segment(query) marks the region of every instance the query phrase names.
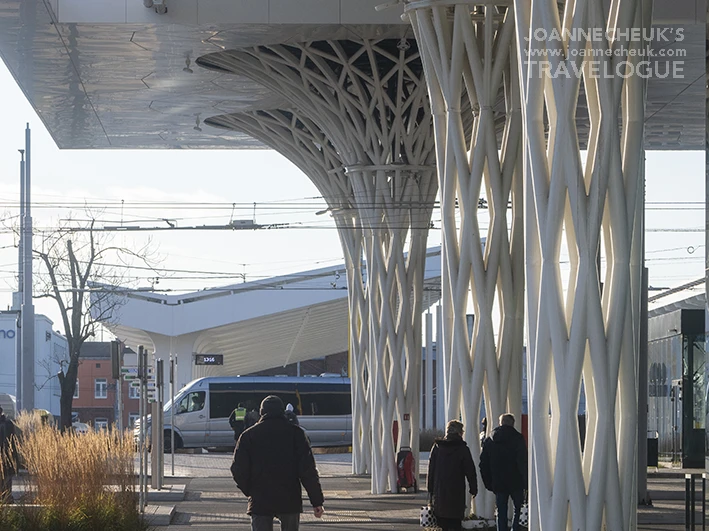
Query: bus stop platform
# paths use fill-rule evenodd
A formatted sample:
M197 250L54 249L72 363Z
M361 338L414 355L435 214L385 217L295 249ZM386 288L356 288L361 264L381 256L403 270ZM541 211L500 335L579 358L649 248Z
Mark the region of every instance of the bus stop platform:
M370 478L351 474L351 454L325 454L316 456L325 498L325 513L322 519L315 519L304 497L304 512L301 517L301 530L328 531L362 529L377 531L382 530L412 531L421 529L419 522L419 510L426 502L426 492L376 495L370 494ZM231 454L209 454L197 455L175 455L175 475L171 477L171 455L165 455L166 485L185 485L185 500L168 502L176 508L169 526L155 526L155 531L250 531L250 519L246 512L247 500L237 489L230 474ZM681 472L672 473L650 472L647 477L654 506L638 508L638 531L677 531L685 529L684 476ZM425 485L425 473L427 469L427 453L421 453L421 485ZM698 529L701 529L701 498L696 501ZM277 522L273 529L280 529Z

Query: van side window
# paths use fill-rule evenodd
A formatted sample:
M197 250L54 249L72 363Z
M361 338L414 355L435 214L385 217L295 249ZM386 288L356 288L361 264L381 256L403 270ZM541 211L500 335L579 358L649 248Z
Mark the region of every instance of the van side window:
M202 391L197 392L192 392L187 394L180 402L178 406L177 412L178 414L182 413L200 411L204 409L206 392Z
M302 393L301 400L304 415L322 416L341 415L346 415L351 414L351 401L349 393L335 392L331 393Z

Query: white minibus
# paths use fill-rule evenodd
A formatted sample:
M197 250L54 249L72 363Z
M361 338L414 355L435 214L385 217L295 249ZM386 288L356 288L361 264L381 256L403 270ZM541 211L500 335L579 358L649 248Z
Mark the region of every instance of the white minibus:
M205 377L190 382L175 395L175 408L169 400L164 407L164 433L165 449L170 450L171 429L174 424L175 448L201 448L234 446L234 434L228 422L229 414L241 403L249 410L258 410L261 402L267 395L277 395L287 404L293 405L301 426L305 429L313 447L348 446L352 444L352 425L350 387L350 379L323 375L300 377L253 377L245 376L223 377ZM134 434L138 437L139 424Z

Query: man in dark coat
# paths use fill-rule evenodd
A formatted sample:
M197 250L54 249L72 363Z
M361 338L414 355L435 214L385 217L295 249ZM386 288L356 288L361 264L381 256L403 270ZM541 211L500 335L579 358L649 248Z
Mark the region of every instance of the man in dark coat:
M445 531L459 531L466 507L466 478L469 486L469 492L473 497L477 495L477 477L475 467L470 450L463 438L463 424L455 419L447 423L445 438L436 440L430 454L427 481L427 490L431 494L434 511L439 526Z
M523 436L514 427L515 419L512 414L507 413L500 416L499 425L485 441L480 458L480 471L486 489L495 493L498 514L497 519L498 531L508 531L508 500L511 496L514 506L513 531L518 531L520 514L524 499L524 491L527 486L527 449Z
M243 432L237 443L231 468L232 475L238 487L248 498L247 514L251 515L253 531L273 531L273 520L275 516L281 521L281 531L297 531L302 510L302 498L301 483L307 492L315 517L320 518L323 513L323 495L315 462L310 446L302 429L288 422L285 417L283 401L276 396L268 396L262 401L260 409L261 417L258 423Z
M244 430L245 430L256 424L259 420L260 417L258 412L253 408L253 404L247 403L247 412L245 416L244 423Z
M13 476L16 472L17 450L15 438L16 434L14 423L4 415L2 407L0 407L0 500L6 503L12 501L12 490Z

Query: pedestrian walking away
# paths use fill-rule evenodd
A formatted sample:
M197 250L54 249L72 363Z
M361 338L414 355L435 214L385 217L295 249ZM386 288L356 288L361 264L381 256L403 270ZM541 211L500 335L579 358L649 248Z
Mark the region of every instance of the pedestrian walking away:
M494 429L490 437L485 440L480 459L480 466L481 476L486 489L495 493L497 509L497 531L508 531L508 502L511 497L514 506L513 531L519 531L520 527L519 521L527 484L527 449L523 436L514 428L515 418L511 413L500 415L499 426Z
M462 423L456 420L450 420L446 427L446 436L442 439L436 439L430 454L427 481L427 489L431 496L434 514L437 520L438 526L444 531L456 531L461 530L466 506L466 478L468 482L470 495L475 497L478 491L476 470L468 444L463 439L464 429Z
M245 430L256 424L259 420L260 417L258 412L253 408L253 404L250 404L247 408L248 410L245 417L244 424L244 430Z
M297 425L299 425L299 421L297 416L295 412L294 413L294 408L292 404L288 403L286 406L285 415L286 419L292 424Z
M239 403L237 407L232 411L228 420L231 427L234 432L234 440L237 441L245 428L245 419L247 411L243 403Z
M14 423L4 415L2 407L0 407L0 501L7 503L12 503L12 489L13 477L16 472L17 462L16 432Z
M243 432L237 443L231 468L232 475L238 487L248 499L247 513L251 516L251 531L273 531L274 518L280 519L281 531L298 531L301 513L303 509L301 485L305 488L316 518L322 518L324 498L316 465L310 446L303 430L286 419L284 405L279 397L272 395L264 399L260 407L260 419L256 424Z

